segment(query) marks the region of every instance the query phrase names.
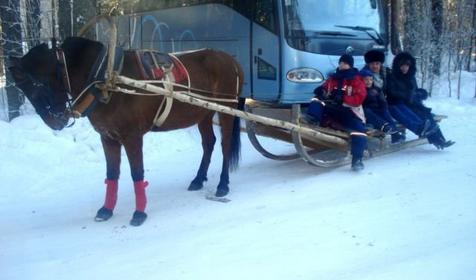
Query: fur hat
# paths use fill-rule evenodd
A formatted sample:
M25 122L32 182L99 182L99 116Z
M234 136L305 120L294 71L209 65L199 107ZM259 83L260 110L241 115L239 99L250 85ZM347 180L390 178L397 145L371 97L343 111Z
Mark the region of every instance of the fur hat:
M352 56L348 54L345 54L341 56L339 60L339 65L342 61L343 62L347 64L352 68L354 67L354 60Z
M380 62L383 64L385 61L385 55L382 51L376 50L370 50L366 52L364 56L365 62L368 64L372 62Z

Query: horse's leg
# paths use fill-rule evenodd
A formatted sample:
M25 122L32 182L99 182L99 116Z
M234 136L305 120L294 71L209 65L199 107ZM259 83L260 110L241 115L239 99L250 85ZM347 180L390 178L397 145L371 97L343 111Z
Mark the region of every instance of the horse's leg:
M207 180L207 174L210 163L211 157L216 139L215 135L214 135L212 119L214 114L212 113L203 120L198 124L198 128L201 135L202 141L202 145L203 153L199 169L196 176L189 185L188 190L191 191L199 190L203 188L203 182Z
M120 172L121 150L121 144L117 141L102 135L101 136L101 140L103 148L105 154L107 169L107 176L105 181L106 187L106 192L104 205L98 211L95 218L96 221L105 221L112 217L114 208L116 204L117 198L118 184L118 180Z
M240 155L240 119L226 114L219 114L219 118L221 127L222 141L221 140L223 158L222 171L220 176L220 180L215 195L218 197L222 197L228 194L229 190L229 170L232 169L232 170L237 168Z
M144 180L143 153L142 149L143 143L143 135L130 135L123 143L130 165L131 175L134 183L135 201L136 205L136 209L130 222L131 226L139 226L146 220L147 216L145 212L147 201L145 190L148 184L148 182Z

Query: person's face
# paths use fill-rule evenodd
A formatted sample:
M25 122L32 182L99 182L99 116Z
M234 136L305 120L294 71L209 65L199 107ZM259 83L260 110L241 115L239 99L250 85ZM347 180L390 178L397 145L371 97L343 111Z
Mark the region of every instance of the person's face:
M400 72L401 70L402 74L406 75L408 73L410 66L411 65L406 64L402 64L400 67Z
M373 82L373 78L372 76L368 76L363 78L366 86L368 88L372 87Z
M381 69L382 63L378 61L374 61L376 62L370 62L368 65L369 69L374 73L379 73Z
M344 62L340 62L339 65L339 70L346 70L350 69L350 65Z

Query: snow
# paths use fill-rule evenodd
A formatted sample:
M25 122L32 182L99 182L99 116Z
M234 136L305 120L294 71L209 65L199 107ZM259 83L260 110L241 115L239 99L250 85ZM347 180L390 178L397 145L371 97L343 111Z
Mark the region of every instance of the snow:
M190 193L185 190L195 174L201 155L200 137L196 128L146 135L144 147L148 198L148 220L140 227L131 227L128 223L134 210L134 198L129 169L124 153L118 203L113 218L107 222L97 223L93 219L104 198L105 162L98 135L85 119L78 120L74 126L59 132L53 132L34 114L23 115L9 123L0 120L0 223L0 268L2 280L81 279L321 279L331 280L402 279L462 280L473 279L476 274L476 176L474 161L476 154L476 102L473 97L476 75L466 73L463 80L463 97L459 100L447 97L444 88L428 103L436 112L450 116L440 126L447 137L457 144L442 152L426 145L365 161L366 169L360 173L351 172L348 166L330 169L312 167L301 160L282 162L266 159L254 150L244 134L241 168L231 175L229 204L206 200L205 196L215 190L221 166L220 148L217 144L205 190ZM292 151L293 146L272 140L264 140L267 146L282 152Z

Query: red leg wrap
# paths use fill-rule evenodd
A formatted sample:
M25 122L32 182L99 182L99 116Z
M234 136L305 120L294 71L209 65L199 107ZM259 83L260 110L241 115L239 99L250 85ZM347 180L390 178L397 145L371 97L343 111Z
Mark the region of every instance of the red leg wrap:
M146 181L136 181L138 182L134 182L134 186L136 205L136 211L144 212L144 211L146 207L147 201L145 190L149 183Z
M106 179L105 181L106 187L106 195L104 205L104 207L108 209L113 210L116 204L117 200L118 185L118 181L116 180L110 180Z

